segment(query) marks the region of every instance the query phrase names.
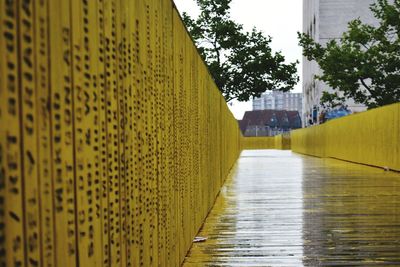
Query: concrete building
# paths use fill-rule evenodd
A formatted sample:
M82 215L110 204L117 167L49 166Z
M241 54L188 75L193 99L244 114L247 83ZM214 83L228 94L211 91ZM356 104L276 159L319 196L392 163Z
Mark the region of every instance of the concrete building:
M298 111L302 115L302 93L294 93L272 92L267 92L262 94L260 98L253 99L253 110L277 110Z
M307 33L313 37L317 42L323 45L333 39L340 40L343 32L347 31L347 26L349 21L359 18L365 23L376 25L378 21L374 18L369 6L376 0L303 0L303 32ZM311 62L303 58L303 95L304 100L303 107L303 122L309 121L306 118L314 113L318 119L320 99L322 95L322 91L327 91L332 92L332 88L320 81L314 79L315 75L321 74L321 70L315 61ZM356 104L350 99L346 104L351 111L355 112L364 111L365 107L362 105Z

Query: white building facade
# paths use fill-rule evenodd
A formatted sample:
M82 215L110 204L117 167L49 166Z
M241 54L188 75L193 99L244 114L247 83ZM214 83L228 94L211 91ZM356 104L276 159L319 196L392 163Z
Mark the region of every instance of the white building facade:
M349 21L359 18L365 23L376 25L378 21L374 18L369 6L376 0L303 0L303 32L309 34L317 42L324 46L331 40L334 39L339 41L343 32L347 31ZM314 75L320 75L322 71L314 60L311 62L304 58L303 59L303 122L308 122L308 118L314 114L318 121L318 114L320 110L320 100L323 91L333 92L331 88L323 82L314 79ZM364 111L366 109L364 105L356 104L352 100L348 100L346 104L351 111L356 112Z
M260 98L253 99L253 110L265 110L269 109L273 110L277 110L298 111L302 115L302 93L285 93L277 91L275 92L267 92L262 94Z

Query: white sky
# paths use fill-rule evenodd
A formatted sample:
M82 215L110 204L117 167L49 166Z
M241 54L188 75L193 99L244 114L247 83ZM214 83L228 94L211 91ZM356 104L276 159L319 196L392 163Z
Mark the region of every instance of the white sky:
M244 25L245 30L250 31L254 26L259 30L272 37L272 41L271 46L274 51L281 51L288 62L292 62L296 60L302 61L301 49L298 45L297 36L297 32L302 30L302 0L233 0L231 7L231 15L232 19L239 23ZM192 16L197 16L199 13L195 0L174 0L177 7L180 12L186 12ZM230 108L234 115L238 119L242 119L244 112L252 109L251 101L245 103L235 102ZM301 81L292 92L302 92ZM301 61L298 66L298 74L301 78Z

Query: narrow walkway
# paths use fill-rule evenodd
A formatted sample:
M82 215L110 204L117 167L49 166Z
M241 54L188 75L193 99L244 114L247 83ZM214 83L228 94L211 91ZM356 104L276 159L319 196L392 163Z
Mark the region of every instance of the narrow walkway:
M185 261L183 267L204 266L280 266L400 266L400 174L332 159L322 159L295 154L289 151L266 150L244 151L222 190L199 236L208 238L206 242L194 244Z

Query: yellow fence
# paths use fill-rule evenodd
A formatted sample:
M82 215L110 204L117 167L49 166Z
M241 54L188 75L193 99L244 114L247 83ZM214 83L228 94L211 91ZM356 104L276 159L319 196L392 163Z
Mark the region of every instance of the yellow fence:
M399 103L338 119L333 120L321 125L294 131L291 133L292 149L293 151L320 157L332 157L358 163L389 168L395 170L400 171L400 103Z
M1 266L179 266L216 197L225 178L240 152L240 135L236 121L231 114L186 31L176 10L170 0L146 0L140 1L118 0L62 0L16 1L0 1L0 262Z
M250 150L265 149L271 149L290 150L290 135L276 135L278 136L270 137L242 137L241 140L241 148L244 149Z

